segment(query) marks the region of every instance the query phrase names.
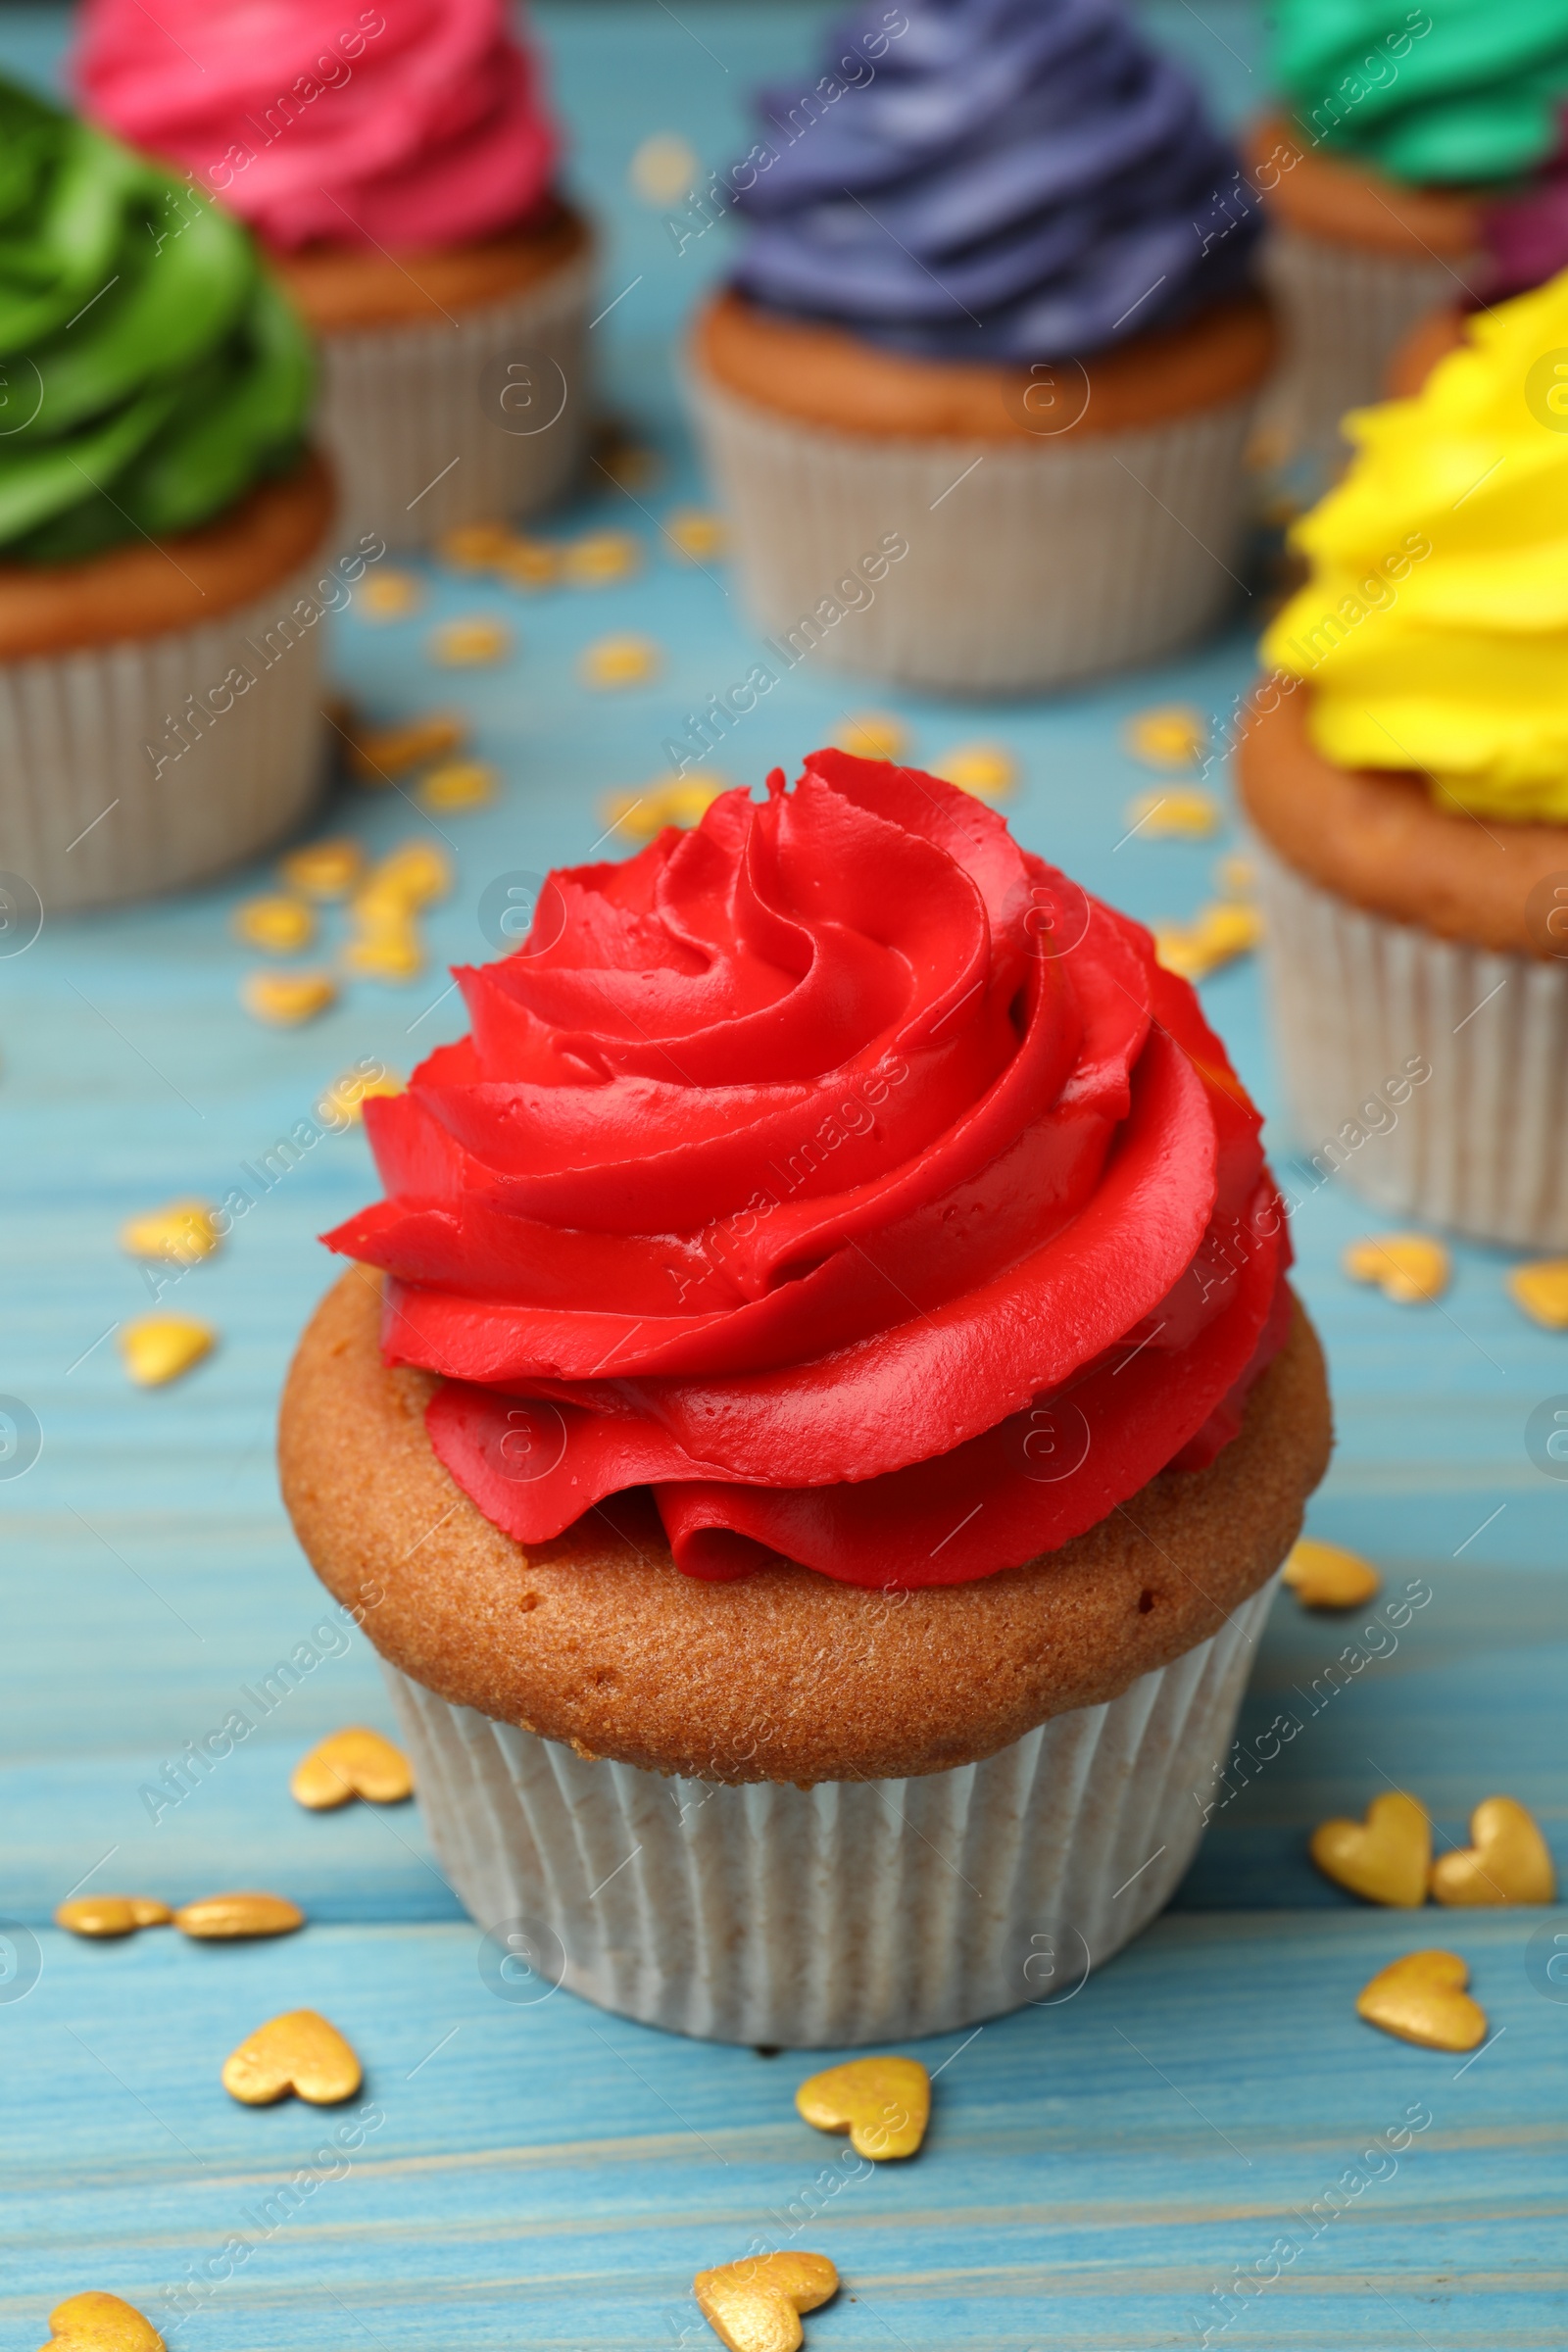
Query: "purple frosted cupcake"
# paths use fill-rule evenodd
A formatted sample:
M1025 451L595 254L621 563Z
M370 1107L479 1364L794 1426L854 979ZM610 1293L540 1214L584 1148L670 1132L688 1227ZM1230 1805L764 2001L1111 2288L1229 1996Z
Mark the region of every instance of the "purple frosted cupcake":
M760 138L728 181L749 232L730 283L703 309L693 340L694 390L752 602L783 651L960 692L1027 690L1156 658L1211 623L1231 594L1245 514L1241 453L1274 346L1268 311L1251 287L1254 198L1186 74L1149 45L1120 0L878 0L840 24L809 86L762 94Z

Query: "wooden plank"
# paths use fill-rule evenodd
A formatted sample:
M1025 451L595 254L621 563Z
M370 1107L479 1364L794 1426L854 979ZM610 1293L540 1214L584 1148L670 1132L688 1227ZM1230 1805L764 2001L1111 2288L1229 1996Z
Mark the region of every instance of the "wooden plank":
M472 1928L327 1929L248 1950L191 1946L166 1930L109 1948L50 1935L34 1992L0 2011L7 2064L9 2155L18 2169L5 2318L19 2342L68 2286L110 2282L155 2314L233 2235L251 2246L234 2277L194 2297L172 2342L237 2351L438 2342L620 2347L710 2341L688 2296L694 2272L768 2241L829 2252L846 2288L810 2325L811 2344L1156 2345L1210 2340L1230 2346L1539 2345L1562 2341L1568 2010L1533 1989L1522 1957L1537 1915L1444 1917L1442 1936L1468 1956L1495 2039L1472 2062L1396 2043L1356 2020L1352 1998L1373 1968L1430 1935L1429 1922L1363 1914L1166 1919L1070 2000L921 2046L938 2075L933 2131L916 2161L870 2170L794 2117L793 2088L819 2060L695 2044L606 2017L564 1992L530 2008L496 2000L479 1981ZM267 2016L303 2002L322 2009L361 2051L376 2123L358 2150L333 2152L329 2110L238 2108L217 2082L226 2051ZM1298 2249L1228 2328L1223 2292L1282 2241ZM325 2147L337 2176L302 2187L296 2211L267 2203Z
M1390 1221L1336 1182L1318 1189L1284 1128L1253 969L1206 983L1204 1004L1271 1113L1270 1148L1296 1193L1299 1285L1329 1348L1342 1434L1309 1524L1432 1593L1396 1641L1278 1603L1263 1637L1233 1768L1176 1909L1076 1997L922 2049L941 2073L933 2132L919 2160L864 2176L793 2116L792 2089L811 2062L688 2043L605 2017L563 1993L530 2010L492 1999L413 1807L307 1817L284 1792L293 1757L341 1721L391 1722L369 1645L335 1619L286 1530L270 1461L274 1401L296 1333L332 1271L313 1238L374 1191L359 1131L278 1152L338 1072L366 1054L398 1070L463 1024L445 966L488 954L476 906L495 875L605 855L603 796L656 776L686 712L749 667L756 645L730 580L672 564L658 519L707 496L684 434L672 353L680 321L728 252L721 230L686 245L626 191L628 158L651 131L677 131L713 168L740 147L749 85L796 69L820 9L540 4L582 188L606 224L605 394L662 454L663 477L631 499L605 486L550 529L629 528L644 550L640 576L602 593L521 597L425 569L418 616L377 629L351 612L330 643L336 674L376 718L460 702L503 786L494 809L444 820L459 887L429 920L429 974L410 992L357 985L313 1028L264 1033L241 1014L230 914L267 866L167 905L58 924L0 969L5 1314L0 1386L37 1410L45 1447L26 1478L0 1482L7 1643L0 1645L0 1911L37 1932L44 1973L24 1998L0 1998L7 2102L4 2318L16 2342L41 2342L48 2306L80 2286L111 2285L154 2311L237 2235L238 2268L165 2320L175 2352L304 2352L354 2345L707 2346L690 2278L763 2241L816 2244L841 2264L845 2293L807 2324L812 2345L953 2352L1214 2343L1228 2352L1543 2347L1563 2341L1567 2008L1541 1991L1540 1915L1369 1914L1314 1875L1305 1832L1396 1781L1420 1792L1453 1839L1477 1797L1505 1788L1531 1804L1568 1864L1559 1730L1568 1613L1560 1490L1525 1454L1527 1413L1568 1384L1566 1344L1524 1323L1500 1287L1510 1253L1462 1248L1443 1310L1401 1312L1339 1273L1344 1244ZM872 700L903 714L918 760L984 734L1016 756L1018 834L1144 919L1188 915L1212 889L1213 845L1126 840L1128 799L1152 781L1122 742L1128 715L1170 699L1222 714L1251 671L1247 620L1160 672L996 711L891 692L807 665L783 679L714 763L753 785ZM115 1235L131 1210L244 1183L255 1199L228 1247L164 1298L219 1326L220 1348L185 1384L142 1396L122 1375L112 1328L153 1301ZM303 2000L336 2018L363 2052L379 2122L332 2180L308 2171L341 2118L297 2107L242 2112L217 2083L222 2055L265 2016ZM314 1924L290 1942L221 1953L152 1933L123 1947L83 1947L43 1924L80 1878L182 1897L249 1880L298 1895ZM1497 2038L1471 2064L1396 2045L1354 2020L1353 1993L1383 1960L1427 1941L1466 1953ZM1238 0L1163 1L1150 15L1237 116L1252 103L1257 27ZM317 1656L230 1757L170 1806L140 1793L304 1642ZM519 650L494 672L442 672L425 658L432 623L478 611L510 618ZM662 644L664 673L647 692L595 698L577 682L583 648L626 628ZM395 796L344 793L321 815L376 851L432 825ZM58 70L65 12L33 7L0 16L0 59L42 80ZM1388 2164L1361 2154L1415 2105L1432 2118ZM1246 1760L1282 1710L1299 1729L1261 1768ZM1254 2300L1226 2302L1237 2272L1279 2271ZM1369 1656L1329 1696L1327 1667L1350 1643Z

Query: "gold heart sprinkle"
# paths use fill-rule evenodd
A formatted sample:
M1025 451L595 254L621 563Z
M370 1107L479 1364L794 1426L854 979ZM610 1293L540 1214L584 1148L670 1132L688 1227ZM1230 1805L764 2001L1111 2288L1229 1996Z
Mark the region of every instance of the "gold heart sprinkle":
M1471 1847L1444 1853L1431 1868L1431 1892L1437 1901L1448 1906L1545 1905L1555 1902L1556 1885L1551 1853L1534 1818L1524 1806L1508 1796L1493 1796L1476 1806L1470 1820Z
M1009 797L1016 788L1018 767L1015 758L1004 746L985 741L955 746L933 763L932 774L988 803Z
M319 840L291 852L280 860L279 873L290 889L315 902L333 903L345 898L358 880L366 859L358 841L345 837Z
M643 552L639 541L629 533L607 531L589 534L565 547L561 554L561 574L569 585L580 588L594 588L629 579L640 569Z
M415 612L424 600L422 586L416 575L401 570L390 570L366 577L360 585L359 596L363 617L377 621L396 619Z
M1458 1955L1436 1948L1410 1953L1379 1972L1363 1988L1356 2001L1357 2014L1382 2031L1422 2047L1457 2052L1475 2048L1487 2034L1485 2011L1463 1990L1470 1977L1466 1962Z
M179 1199L146 1214L130 1218L122 1226L119 1239L122 1249L134 1257L166 1261L185 1266L199 1262L216 1252L220 1239L210 1204L198 1199Z
M646 637L630 634L601 638L588 646L579 658L579 673L586 686L598 690L613 690L651 683L661 672L663 658L661 649Z
M721 516L706 510L680 509L667 516L662 526L665 535L684 560L696 564L723 556L727 542L726 524Z
M405 910L417 910L449 896L454 884L454 869L450 857L433 842L416 837L399 844L377 862L352 904L355 914L368 911L372 920L378 909L395 906Z
M1262 936L1262 916L1257 906L1238 901L1210 902L1200 909L1192 924L1160 926L1154 933L1156 957L1163 968L1193 982L1203 978L1255 948Z
M442 561L455 568L481 572L496 566L514 538L511 526L503 521L495 520L454 527L439 538L437 551Z
M392 1097L404 1092L404 1082L385 1071L379 1076L364 1076L357 1070L341 1075L322 1095L318 1108L320 1114L338 1120L363 1121L364 1103L367 1099Z
M1208 741L1208 725L1197 708L1187 705L1158 706L1134 714L1127 722L1123 738L1132 756L1149 765L1177 772L1195 766Z
M362 781L373 785L391 782L398 776L461 749L469 735L466 722L453 713L429 713L388 728L370 729L361 727L346 729L350 770Z
M396 921L368 927L343 945L342 967L352 975L396 984L414 980L424 968L425 957L423 946L416 928L407 916L400 916Z
M800 2314L820 2306L837 2291L839 2280L835 2266L826 2256L806 2252L782 2251L739 2261L697 2276L694 2281L695 2298L707 2321L729 2352L797 2352L804 2339Z
M705 782L689 781L670 774L657 777L639 791L608 795L600 806L609 829L621 831L631 838L650 839L669 824L686 828L696 825L713 801L732 786L717 777Z
M1283 1578L1304 1607L1331 1609L1356 1608L1372 1598L1380 1589L1381 1579L1377 1570L1355 1553L1340 1545L1304 1537L1297 1542L1286 1561Z
M1254 860L1243 853L1230 852L1216 859L1213 871L1215 887L1223 898L1247 900L1254 896L1257 885L1257 868Z
M304 1910L286 1898L261 1891L240 1891L200 1898L179 1908L173 1915L173 1923L185 1936L202 1940L225 1940L275 1936L295 1931L305 1924Z
M240 985L241 1005L254 1018L270 1026L290 1027L302 1025L320 1014L334 1003L337 993L335 981L326 973L274 973L262 971L247 975Z
M174 1916L170 1907L155 1898L107 1894L72 1898L62 1903L54 1914L57 1925L80 1936L102 1938L120 1937L143 1927L169 1924Z
M51 2337L41 2352L165 2352L164 2339L139 2310L116 2295L91 2289L69 2298L57 2305L50 2314Z
M896 714L872 710L849 714L841 721L834 738L837 748L857 758L893 761L901 758L908 742L908 729Z
M288 1786L297 1802L313 1810L332 1809L357 1796L375 1803L399 1802L410 1796L415 1783L407 1757L379 1733L365 1727L347 1727L323 1740L296 1764Z
M1505 1287L1517 1305L1535 1322L1549 1330L1568 1330L1568 1258L1560 1257L1530 1262L1511 1268L1505 1277Z
M1220 832L1224 812L1216 796L1203 789L1192 787L1146 791L1135 796L1124 808L1123 823L1146 840L1164 838L1194 841L1207 839Z
M148 1315L122 1326L118 1340L127 1373L136 1384L150 1387L168 1384L189 1371L211 1351L218 1337L213 1327L192 1317Z
M444 622L432 632L429 648L430 659L445 666L476 666L498 663L510 654L513 643L512 632L505 622L482 615Z
M653 132L636 148L627 170L627 182L643 202L658 210L668 212L688 197L702 175L702 163L693 149L677 132Z
M431 769L418 787L417 798L420 806L434 812L462 812L491 804L497 796L497 775L493 765L477 760L449 761Z
M910 2157L919 2148L929 2120L931 2089L929 2074L920 2062L892 2055L859 2058L810 2077L797 2091L795 2103L804 2120L818 2130L833 2132L848 2132L854 2152L878 2161Z
M556 583L560 574L560 550L549 543L517 535L513 538L497 560L494 567L498 579L508 586L524 593L532 593Z
M316 918L311 906L302 899L283 894L270 894L244 902L233 910L231 927L239 939L268 953L285 956L295 954L310 944L316 933Z
M1425 1902L1431 1856L1431 1825L1424 1806L1403 1791L1390 1791L1373 1798L1363 1823L1343 1819L1327 1820L1314 1831L1308 1843L1311 1858L1323 1874L1368 1901L1392 1907L1417 1908Z
M1434 1302L1445 1293L1451 1279L1451 1254L1445 1244L1420 1234L1394 1233L1366 1238L1349 1246L1343 1254L1343 1269L1352 1280L1378 1286L1392 1302L1406 1304Z
M272 2103L290 2091L312 2104L334 2104L348 2098L361 2086L363 2069L351 2045L328 2021L313 2010L303 2009L278 2015L260 2028L232 2052L220 2071L223 2085L239 2102L255 2105Z

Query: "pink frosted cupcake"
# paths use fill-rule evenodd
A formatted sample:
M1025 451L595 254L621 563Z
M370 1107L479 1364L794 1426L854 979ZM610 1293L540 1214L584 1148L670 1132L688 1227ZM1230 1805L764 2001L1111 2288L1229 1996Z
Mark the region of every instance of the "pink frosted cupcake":
M586 421L582 356L593 257L590 228L554 191L560 138L545 107L538 65L512 35L501 0L394 0L351 14L307 0L168 0L155 21L136 0L87 0L74 70L84 108L126 140L172 161L254 226L323 345L323 431L343 480L345 536L373 528L392 546L417 546L460 523L532 512L564 489L580 461Z

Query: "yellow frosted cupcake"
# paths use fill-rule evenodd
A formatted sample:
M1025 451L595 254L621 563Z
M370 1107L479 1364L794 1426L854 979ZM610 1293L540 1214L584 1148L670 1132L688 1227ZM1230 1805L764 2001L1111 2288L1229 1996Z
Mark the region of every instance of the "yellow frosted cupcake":
M1296 1119L1306 1147L1381 1201L1498 1241L1556 1248L1568 1245L1568 1166L1560 1147L1568 1115L1568 272L1469 323L1463 346L1439 362L1416 396L1351 415L1346 428L1357 452L1346 479L1296 529L1310 577L1268 630L1262 653L1273 673L1257 697L1239 760L1242 795L1262 844L1273 1004Z

